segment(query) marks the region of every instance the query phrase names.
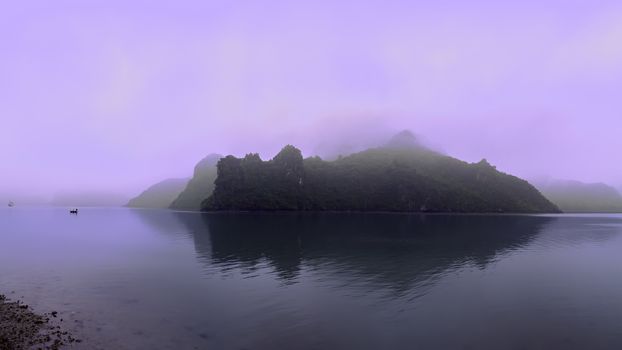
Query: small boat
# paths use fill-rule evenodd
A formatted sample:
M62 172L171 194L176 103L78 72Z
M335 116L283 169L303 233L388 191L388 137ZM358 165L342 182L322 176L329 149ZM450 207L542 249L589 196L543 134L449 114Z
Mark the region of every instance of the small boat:
M15 205L16 204L12 201L9 201L8 203L8 207L14 207Z
M77 208L75 209L70 209L70 214L78 214L78 210Z

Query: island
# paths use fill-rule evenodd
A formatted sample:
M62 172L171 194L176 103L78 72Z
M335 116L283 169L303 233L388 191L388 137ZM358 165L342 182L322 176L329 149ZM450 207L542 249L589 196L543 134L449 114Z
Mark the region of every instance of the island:
M562 211L570 213L622 213L622 195L613 187L603 183L585 183L573 180L546 179L542 180L531 181L543 194L546 197L558 206Z
M339 158L333 161L326 161L316 156L303 159L300 149L288 144L272 159L265 161L256 153L247 154L243 159L228 155L217 162L217 173L212 194L200 204L203 211L274 211L278 210L319 211L367 211L412 212L493 213L559 213L559 208L545 197L527 181L499 171L484 159L476 163L465 162L426 147L409 131L402 131L384 145Z
M185 188L170 205L170 209L187 210L199 210L203 200L210 196L214 188L214 184L217 174L217 170L216 165L222 157L220 154L211 153L196 164L193 175Z
M176 179L178 178L172 178L161 181L151 186L136 197L131 199L126 205L127 207L144 208L168 208L171 204L180 194L186 187L190 179L186 178Z

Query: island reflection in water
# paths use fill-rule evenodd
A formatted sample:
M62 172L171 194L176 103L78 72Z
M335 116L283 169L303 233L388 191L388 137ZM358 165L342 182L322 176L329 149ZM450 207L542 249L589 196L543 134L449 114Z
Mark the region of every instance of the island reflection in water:
M288 348L292 349L467 348L480 349L553 348L615 348L622 343L622 306L620 281L622 216L611 215L571 216L344 214L329 213L239 214L207 214L158 210L91 210L70 219L54 211L41 216L40 222L25 221L16 210L5 224L9 241L27 254L28 247L17 243L27 235L56 248L56 254L40 256L18 272L21 255L5 255L0 271L5 276L7 288L13 288L43 311L54 307L71 322L79 321L73 330L85 338L84 348L153 349L181 348L256 349ZM53 258L56 264L53 275L39 273ZM50 225L56 225L57 235L42 234ZM71 242L70 249L59 255L64 239Z

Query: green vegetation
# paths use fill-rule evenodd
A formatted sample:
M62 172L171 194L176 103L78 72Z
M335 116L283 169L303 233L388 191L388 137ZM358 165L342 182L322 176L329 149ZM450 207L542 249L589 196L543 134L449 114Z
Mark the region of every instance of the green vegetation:
M130 207L147 208L168 208L171 204L187 186L189 179L185 178L186 179L167 179L153 185L139 195L128 202L126 206Z
M438 153L419 144L410 132L402 132L394 137L387 145L357 153L328 162L316 157L304 159L297 148L288 145L270 161L262 161L258 154L249 154L241 159L229 155L219 161L217 167L218 174L212 195L202 203L202 210L311 210L366 211L453 212L559 212L558 208L544 197L526 181L498 171L485 160L472 164Z
M188 183L186 187L170 205L170 209L195 210L199 210L203 200L211 195L214 188L214 180L216 179L217 173L216 165L218 161L222 156L218 154L210 154L201 160L195 167L193 177Z
M622 195L614 188L605 184L600 183L588 184L576 181L564 180L549 180L547 181L534 182L536 186L545 196L565 212L585 213L606 212L612 213L617 212L622 212Z

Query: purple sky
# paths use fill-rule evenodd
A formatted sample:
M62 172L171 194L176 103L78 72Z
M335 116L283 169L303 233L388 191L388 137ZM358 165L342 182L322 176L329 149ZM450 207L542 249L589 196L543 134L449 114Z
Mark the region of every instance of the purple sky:
M618 1L419 1L229 1L24 0L3 2L0 12L0 183L0 192L29 190L48 195L65 190L95 189L133 194L163 178L189 176L195 163L209 152L241 154L255 150L268 158L287 142L301 147L305 156L337 147L360 147L408 127L451 155L473 162L485 157L500 169L521 176L549 175L554 177L622 184L622 164L618 153L622 148L622 3Z

